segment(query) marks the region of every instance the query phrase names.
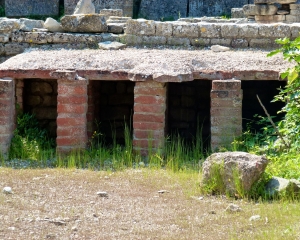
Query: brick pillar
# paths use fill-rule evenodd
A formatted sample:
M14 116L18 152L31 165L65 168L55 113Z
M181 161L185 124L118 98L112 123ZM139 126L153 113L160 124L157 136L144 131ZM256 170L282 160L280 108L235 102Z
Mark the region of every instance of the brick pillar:
M0 79L0 153L6 154L8 151L13 134L15 123L15 87L14 80L8 78L6 79Z
M24 87L24 83L23 79L16 79L15 90L15 98L17 109L16 108L17 112L18 113L22 113L23 111L24 106L23 103L23 95Z
M88 139L87 136L87 119L88 99L87 90L88 82L86 79L80 78L78 80L76 73L72 72L68 72L65 74L62 72L56 72L51 75L58 77L58 89L57 114L58 112L57 121L57 152L68 152L75 149L81 149L86 147Z
M92 137L94 129L95 115L95 97L94 92L95 94L94 87L94 82L90 82L88 86L88 102L87 119L87 129L88 139L90 139Z
M133 127L133 145L135 150L140 151L143 155L147 154L150 145L154 149L162 148L164 143L165 137L166 115L166 83L150 82L136 82L134 89L134 104Z
M229 147L234 139L242 134L242 100L243 96L241 88L241 80L215 80L212 82L211 101L211 148L214 152L216 148L223 147Z

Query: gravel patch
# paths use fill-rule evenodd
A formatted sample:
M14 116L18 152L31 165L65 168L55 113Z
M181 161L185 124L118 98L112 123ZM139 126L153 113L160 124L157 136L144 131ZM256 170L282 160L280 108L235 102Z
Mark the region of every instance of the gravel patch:
M237 50L216 53L209 49L196 50L176 49L148 49L128 48L123 50L112 51L87 49L83 50L68 50L64 49L56 50L29 49L24 53L13 57L0 65L0 70L28 70L85 70L118 71L122 71L135 74L151 75L156 74L163 74L172 76L182 74L190 74L194 72L209 71L249 71L253 70L258 71L275 71L282 72L293 64L284 60L280 54L269 58L266 56L268 51L255 49Z

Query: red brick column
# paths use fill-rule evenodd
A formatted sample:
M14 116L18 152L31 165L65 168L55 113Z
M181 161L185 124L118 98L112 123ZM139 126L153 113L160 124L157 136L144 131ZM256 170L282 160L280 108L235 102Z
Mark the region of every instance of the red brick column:
M166 83L150 82L136 82L134 89L134 104L133 127L133 145L135 150L141 151L142 154L147 154L149 146L150 146L154 149L162 148L164 143L165 138L166 112Z
M57 152L68 152L75 149L81 149L86 147L88 139L87 136L87 119L88 99L87 90L88 82L86 79L80 78L77 81L76 73L73 77L71 72L63 78L65 76L61 73L58 74L58 93L57 114L58 112L57 121Z
M15 88L15 97L17 109L16 109L18 113L22 113L23 111L23 95L24 87L24 83L23 79L16 79Z
M215 80L212 82L211 101L211 147L213 152L220 147L229 147L234 139L242 134L242 100L243 96L241 88L241 80Z
M5 155L8 151L13 134L15 123L15 87L14 80L10 79L0 79L0 152L4 153Z

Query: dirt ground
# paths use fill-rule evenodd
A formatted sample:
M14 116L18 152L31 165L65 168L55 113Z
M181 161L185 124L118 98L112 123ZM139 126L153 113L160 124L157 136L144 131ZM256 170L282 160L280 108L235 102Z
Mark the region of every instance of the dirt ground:
M201 196L199 189L199 174L176 174L161 170L151 170L141 169L116 172L98 172L86 170L54 169L26 170L15 170L7 168L0 168L0 239L7 240L28 239L254 239L276 229L283 233L288 226L293 230L285 235L284 239L295 239L299 236L299 218L295 220L295 226L288 222L286 226L278 227L278 222L270 219L274 216L268 216L268 206L246 201L229 199L224 197ZM278 210L285 216L300 208L298 203L284 210L278 205ZM230 203L238 204L243 210L235 213L225 211ZM1 191L6 186L12 187L13 194L6 194ZM250 217L258 214L262 217L259 221L249 222ZM270 239L282 239L279 233L274 234L280 238L272 238L272 233Z

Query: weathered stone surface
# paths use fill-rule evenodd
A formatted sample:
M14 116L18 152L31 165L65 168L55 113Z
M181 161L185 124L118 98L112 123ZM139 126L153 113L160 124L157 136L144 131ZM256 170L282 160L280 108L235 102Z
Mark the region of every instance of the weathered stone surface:
M90 14L88 15L68 15L64 16L61 20L62 28L63 26L64 31L71 32L97 32L95 33L107 32L108 28L105 20L103 16L98 14Z
M109 16L108 21L107 19L107 23L127 23L128 20L133 19L130 17L123 17L113 16Z
M205 38L219 38L221 35L221 26L219 25L208 23L198 23L199 31L199 36Z
M124 29L126 25L125 23L107 23L108 28L108 32L118 34L120 34L124 32Z
M247 4L248 5L244 5L243 8L244 13L246 16L261 15L272 15L276 14L276 13L278 9L274 4L265 4L261 5Z
M108 50L117 50L126 48L126 44L124 44L117 42L112 42L108 41L106 42L102 42L98 44L99 48L99 49Z
M59 0L17 0L19 1L13 0L5 0L5 13L7 17L26 17L31 15L48 16L58 16L59 12Z
M258 180L268 164L268 160L263 156L259 156L243 152L224 152L222 153L215 153L208 157L204 162L202 166L202 183L205 184L209 183L215 176L213 171L217 171L221 178L225 188L230 194L236 194L237 185L236 187L237 180L244 191L249 191L254 183Z
M143 43L147 45L165 45L167 41L167 38L163 36L143 36L142 39Z
M228 51L231 49L229 47L217 45L212 45L211 48L212 51L215 52L223 52Z
M95 14L95 7L91 0L79 0L79 2L78 2L74 11L74 14Z
M20 30L28 32L30 32L34 29L32 28L43 28L44 26L44 21L40 20L35 20L23 18L22 18L18 21L20 21Z
M25 49L29 47L29 44L25 43L7 43L9 44L5 44L4 48L6 56L7 55L16 55L21 53L24 52Z
M19 30L20 26L20 21L16 19L0 18L0 32L3 33L12 32L14 31Z
M0 34L0 43L4 43L9 42L9 40L10 34Z
M194 46L199 47L206 46L210 45L210 39L206 38L195 38L197 39L193 38L195 39L190 39L191 45Z
M272 178L267 184L265 189L267 194L274 196L279 194L283 194L287 196L294 196L300 193L300 182L294 179L286 179L278 177L272 177Z
M271 25L265 24L267 25L260 25L259 28L259 36L271 38L279 38L290 37L291 35L291 33L289 25L285 24L269 24Z
M93 5L94 4L96 13L99 13L101 9L122 9L123 11L124 16L132 17L133 13L133 0L92 0ZM75 7L78 1L79 0L64 0L64 4L65 12L66 15L70 15L73 14Z
M248 40L244 39L233 39L231 43L231 46L234 48L244 48L248 47L249 43L248 44Z
M289 11L285 10L279 10L278 9L277 14L282 15L290 14L289 13Z
M244 18L245 16L242 8L232 8L231 11L231 17L234 18Z
M190 45L190 40L187 38L183 38L169 37L167 40L167 44L170 45L181 46L179 45L188 46Z
M243 11L245 16L254 16L256 12L256 5L252 4L247 4L243 6Z
M239 28L239 35L238 35L239 37L254 38L258 37L258 31L259 27L258 24L242 24L238 26Z
M142 0L141 3L140 8L139 17L144 18L156 20L162 20L166 21L175 20L182 17L187 17L186 12L187 14L187 7L188 1L186 0Z
M174 37L183 38L197 38L198 36L198 25L194 23L175 22L174 22L173 25L173 35Z
M221 33L222 37L226 38L227 37L237 37L239 33L239 27L235 24L225 24L221 26Z
M60 23L54 19L50 17L48 18L47 18L44 24L44 27L50 31L53 32L63 32L63 29Z
M269 39L250 39L249 43L249 47L254 48L267 48L265 49L272 48L274 45L274 41L272 41Z
M300 16L286 15L286 21L290 23L299 22L300 22Z
M236 8L241 7L249 2L248 0L234 0L236 1L228 0L216 0L212 1L202 0L189 0L189 6L188 4L189 10L189 15L188 17L211 16L219 16L222 14L230 14L232 8Z
M300 9L293 9L295 10L290 10L290 15L297 16L299 16L300 14Z
M155 21L151 20L139 19L135 20L128 20L127 25L125 32L126 34L139 35L143 36L144 35L152 36L155 35Z
M218 38L214 38L212 39L211 39L210 43L212 44L210 45L214 45L229 46L227 47L231 46L232 39Z
M291 10L293 10L300 9L300 4L290 4L289 6Z
M173 27L171 22L161 22L157 21L155 22L156 30L156 35L159 36L169 37L172 36L173 32Z
M121 9L101 9L100 11L100 15L101 14L105 16L113 16L122 17L123 15L123 10Z
M293 23L291 27L291 34L292 38L295 38L299 36L300 30L300 23Z
M124 38L124 42L128 45L141 45L143 41L143 40L142 36L138 36L130 34L126 34L122 37L121 38L121 43L122 41L123 43L122 38Z

